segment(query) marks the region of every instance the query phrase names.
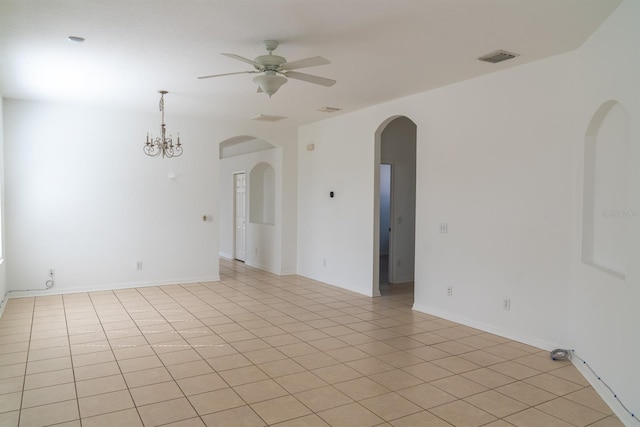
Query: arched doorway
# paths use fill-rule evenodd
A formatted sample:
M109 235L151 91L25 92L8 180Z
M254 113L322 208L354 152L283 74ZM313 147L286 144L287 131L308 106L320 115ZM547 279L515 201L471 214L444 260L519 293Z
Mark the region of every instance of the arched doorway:
M219 223L220 249L219 253L222 257L243 261L250 265L271 268L269 262L262 264L265 256L273 252L277 234L279 230L275 230L276 190L276 170L271 164L276 164L279 172L281 165L281 150L268 142L255 137L241 135L222 141L219 146ZM269 226L269 230L263 230L265 224Z
M415 223L416 201L416 145L417 125L406 116L396 116L388 119L380 125L375 135L374 178L374 205L373 296L378 296L385 291L392 290L395 284L413 282L415 267Z

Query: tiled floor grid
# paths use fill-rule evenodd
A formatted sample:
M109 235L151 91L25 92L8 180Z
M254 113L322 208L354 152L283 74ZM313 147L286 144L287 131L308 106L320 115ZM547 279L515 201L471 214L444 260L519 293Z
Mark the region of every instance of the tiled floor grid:
M548 427L575 426L609 427L622 425L570 362L553 362L545 351L412 310L412 289L391 286L382 297L370 298L297 276L280 277L221 259L221 282L156 287L14 299L9 300L0 322L0 426L265 426L492 426Z

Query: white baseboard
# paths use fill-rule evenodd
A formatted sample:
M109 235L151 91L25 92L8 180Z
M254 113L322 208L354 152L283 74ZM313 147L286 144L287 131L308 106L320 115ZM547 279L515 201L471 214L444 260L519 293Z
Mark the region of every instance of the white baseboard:
M208 276L192 278L187 278L182 280L178 279L174 279L155 281L134 282L111 284L104 284L93 286L70 288L59 287L55 286L49 290L28 291L12 290L8 298L18 298L36 296L54 295L101 291L108 290L128 289L132 288L158 286L173 285L187 284L217 281L220 281L220 275L217 276Z
M245 260L245 265L271 273L280 276L292 275L296 275L298 273L294 270L280 270L276 269L249 261L250 260Z
M518 334L511 331L506 331L493 325L483 323L432 307L419 304L414 304L413 309L417 311L435 316L471 327L516 341L549 351L559 348L566 348L566 345L556 343L525 335Z
M625 426L636 426L640 425L637 419L635 419L623 408L618 400L616 400L611 392L603 383L603 382L596 377L587 366L579 360L572 358L571 361L578 370L600 396L619 419Z
M295 270L288 270L284 269L286 270L281 270L279 274L280 275L284 276L289 275L297 275L297 271Z
M249 260L245 259L244 263L248 266L254 268L262 270L273 274L278 274L272 268L256 263L254 263Z
M496 327L469 319L444 311L431 307L418 304L414 304L413 309L418 311L462 324L500 336L546 350L561 349L572 348L565 345L551 342L533 337L518 334L503 330ZM627 412L622 407L612 394L596 376L582 363L576 359L572 359L572 362L588 382L592 385L595 390L625 426L637 426L638 422Z
M414 281L414 277L412 276L402 276L398 277L394 277L393 279L393 283L392 281L391 284L398 284L402 283L413 282Z

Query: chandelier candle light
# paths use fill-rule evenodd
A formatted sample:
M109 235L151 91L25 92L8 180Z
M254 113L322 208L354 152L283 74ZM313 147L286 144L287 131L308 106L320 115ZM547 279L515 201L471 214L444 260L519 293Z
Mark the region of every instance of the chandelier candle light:
M182 156L183 150L180 141L180 137L178 133L176 146L173 143L171 134L167 139L166 136L166 127L164 117L164 95L168 93L167 91L163 90L158 91L161 95L159 104L159 108L162 114L161 132L161 136L154 139L152 134L147 133L146 143L143 148L145 154L149 156L158 156L161 152L163 158L166 157L170 158Z

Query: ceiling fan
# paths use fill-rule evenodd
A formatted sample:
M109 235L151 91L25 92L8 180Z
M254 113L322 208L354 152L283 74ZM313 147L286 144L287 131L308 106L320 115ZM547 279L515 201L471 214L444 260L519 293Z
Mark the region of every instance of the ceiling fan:
M257 92L260 93L267 93L270 97L277 92L282 85L287 82L287 78L282 76L328 87L333 86L337 81L326 78L298 72L293 70L310 67L330 64L330 61L320 56L313 57L291 62L287 62L286 58L273 54L273 52L278 46L278 41L274 40L264 40L264 44L269 54L259 56L253 60L238 55L227 53L221 54L232 58L253 65L255 70L210 75L198 77L198 79L204 79L239 74L264 73L252 80L259 86Z

